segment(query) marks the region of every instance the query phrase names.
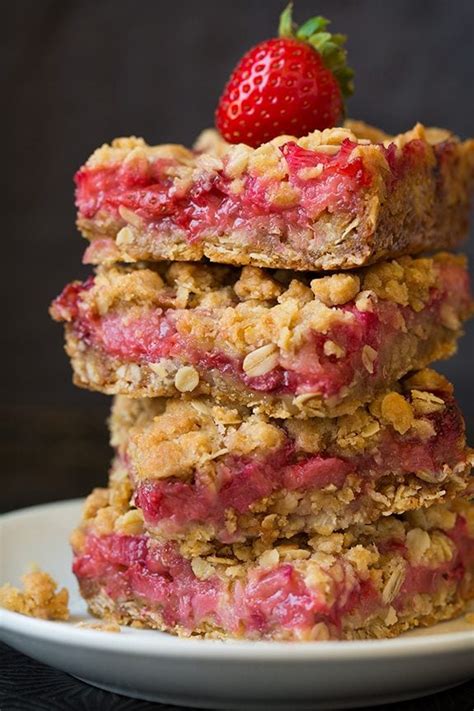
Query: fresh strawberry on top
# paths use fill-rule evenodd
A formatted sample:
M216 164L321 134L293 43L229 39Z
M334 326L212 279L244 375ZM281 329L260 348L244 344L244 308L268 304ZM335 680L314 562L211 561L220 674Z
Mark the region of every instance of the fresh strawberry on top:
M224 138L231 143L245 143L254 147L281 134L300 136L317 129L321 130L337 125L344 116L344 99L353 92L353 72L346 64L345 36L326 32L329 21L322 17L314 17L298 28L292 21L292 4L290 3L280 17L279 37L262 42L247 52L234 70L219 101L215 116L216 126Z

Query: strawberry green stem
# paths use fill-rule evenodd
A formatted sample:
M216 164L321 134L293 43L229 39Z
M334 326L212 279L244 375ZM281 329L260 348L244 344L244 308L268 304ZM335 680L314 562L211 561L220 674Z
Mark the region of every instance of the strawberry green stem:
M347 52L344 46L347 39L345 35L331 33L326 31L329 21L323 17L317 16L310 19L299 27L292 20L293 3L291 1L280 16L279 31L279 37L296 39L309 44L320 54L324 64L334 75L340 87L342 96L346 98L352 94L354 89L353 81L354 71L346 65Z

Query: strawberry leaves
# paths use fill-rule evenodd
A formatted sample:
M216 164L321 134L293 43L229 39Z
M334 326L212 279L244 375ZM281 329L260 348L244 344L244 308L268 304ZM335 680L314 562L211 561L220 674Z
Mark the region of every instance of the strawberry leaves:
M325 67L333 73L340 87L342 96L346 98L353 94L354 88L353 78L354 74L353 70L347 66L347 52L344 46L346 42L346 36L341 34L333 34L326 31L330 23L326 18L319 16L311 18L299 27L293 21L292 16L293 4L289 3L281 15L279 27L279 36L296 39L311 45L321 56Z

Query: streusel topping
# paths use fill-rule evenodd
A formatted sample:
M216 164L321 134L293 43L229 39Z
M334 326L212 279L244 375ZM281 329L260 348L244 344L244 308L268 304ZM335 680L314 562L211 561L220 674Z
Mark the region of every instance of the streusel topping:
M125 397L116 397L111 420L112 443L122 451L129 450L138 479L175 477L186 480L191 479L196 468L208 467L210 476L214 468L212 462L227 453L239 455L267 455L291 440L299 453L314 454L329 450L334 454L345 457L375 451L387 430L424 441L435 437L436 431L428 415L445 410L445 400L451 399L452 387L444 377L427 368L402 381L396 390L386 393L365 407L361 407L353 414L333 418L289 419L284 422L272 419L262 414L253 414L246 407L234 408L215 405L212 401L204 399L185 400L157 399L131 400Z

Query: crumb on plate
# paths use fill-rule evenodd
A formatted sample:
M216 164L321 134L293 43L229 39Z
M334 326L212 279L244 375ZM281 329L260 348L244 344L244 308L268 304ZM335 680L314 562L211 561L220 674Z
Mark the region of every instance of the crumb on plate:
M121 632L121 628L119 624L113 621L103 623L97 622L80 622L74 625L77 628L98 631L112 633L117 633Z
M7 583L0 587L0 606L8 610L32 617L48 620L69 620L69 594L67 588L62 588L58 591L56 582L48 573L36 568L22 576L23 591Z

